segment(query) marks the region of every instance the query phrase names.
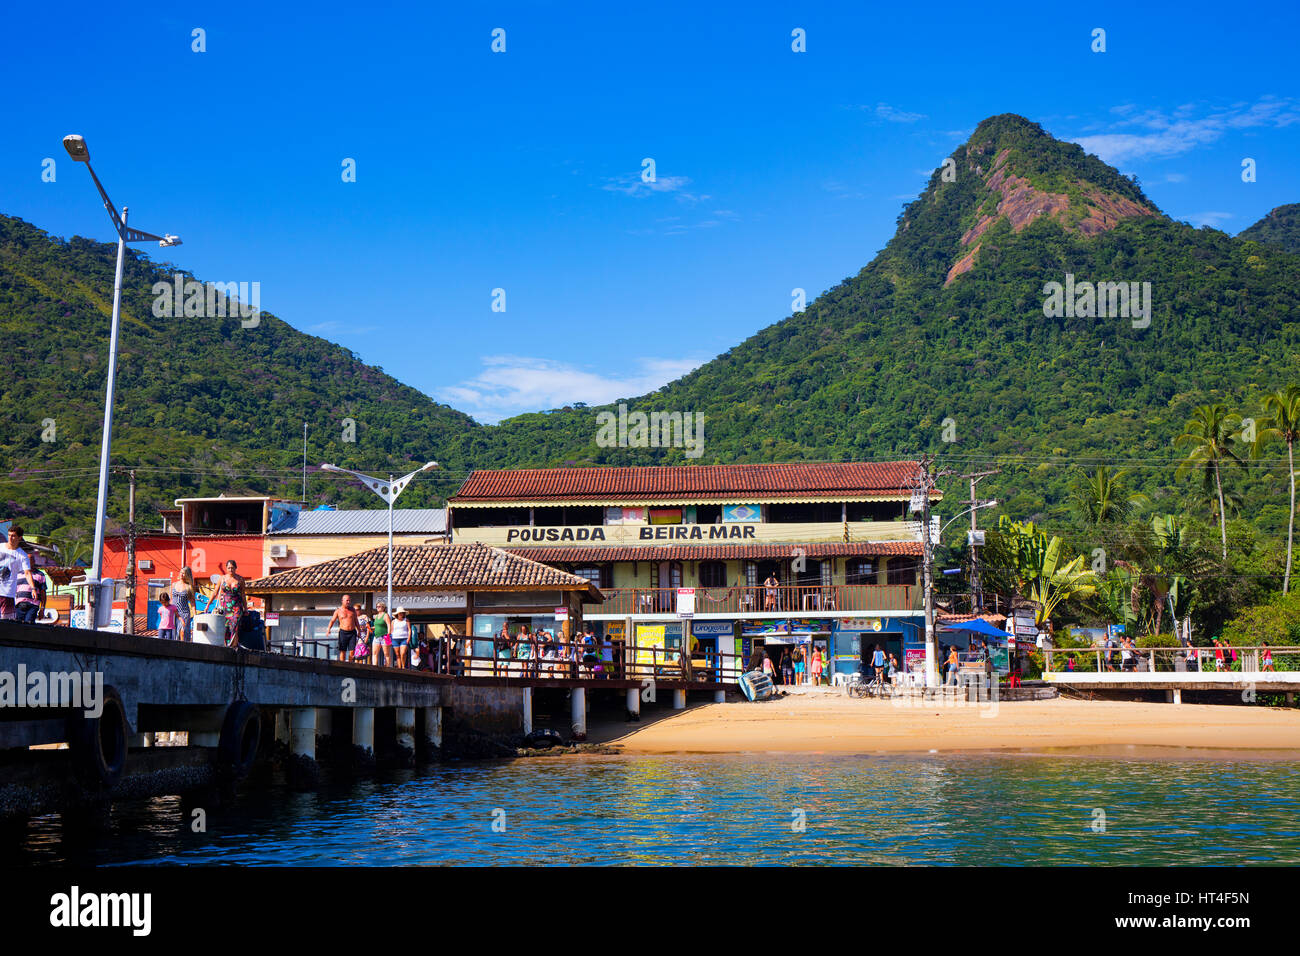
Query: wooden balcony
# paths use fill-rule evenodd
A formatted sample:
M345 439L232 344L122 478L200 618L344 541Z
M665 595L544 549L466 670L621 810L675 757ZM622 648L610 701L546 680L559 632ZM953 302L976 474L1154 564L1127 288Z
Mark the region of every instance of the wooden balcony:
M758 614L847 613L897 611L912 611L920 608L921 587L914 585L787 585L774 588L746 587L696 588L694 614ZM586 613L606 615L677 614L677 592L671 588L601 589L605 599L601 605L587 605Z

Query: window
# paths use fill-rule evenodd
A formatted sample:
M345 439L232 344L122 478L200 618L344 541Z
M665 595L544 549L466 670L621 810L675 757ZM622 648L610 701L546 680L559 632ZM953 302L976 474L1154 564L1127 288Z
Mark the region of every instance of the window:
M720 561L704 561L699 564L699 582L701 587L723 587L727 585L725 563Z
M603 589L612 587L612 565L606 564L604 565L595 565L581 566L574 569L573 573L577 576L585 578L599 588Z
M846 584L853 585L865 585L876 584L876 574L873 562L865 559L849 559L846 563Z
M890 559L886 567L887 581L888 585L916 585L916 564L899 559Z

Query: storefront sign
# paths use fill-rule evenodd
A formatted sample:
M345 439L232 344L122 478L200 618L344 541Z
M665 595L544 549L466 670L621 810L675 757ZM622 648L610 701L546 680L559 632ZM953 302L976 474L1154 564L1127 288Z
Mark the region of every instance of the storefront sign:
M676 604L678 617L683 619L693 617L695 610L695 588L678 588L676 591Z
M264 618L264 622L266 626L278 626L279 622L279 614L267 614Z
M465 608L467 604L467 592L462 591L452 592L430 591L428 592L408 592L394 593L394 604L410 609L436 609ZM386 593L375 592L372 596L373 607L387 600Z
M837 629L843 631L882 631L883 625L881 618L846 618L837 620Z
M564 621L568 619L569 616L568 607L556 607L554 610L554 615L557 621Z
M640 546L664 543L735 543L844 542L844 526L841 522L773 523L751 518L704 524L681 523L663 524L630 523L625 508L621 523L584 526L566 526L458 527L453 529L453 544L479 543L508 548L547 545L611 547L618 546ZM904 537L919 542L919 529L892 521L850 522L851 539L856 542L891 541Z
M730 636L735 632L732 623L728 621L695 621L692 625L692 632L696 637Z

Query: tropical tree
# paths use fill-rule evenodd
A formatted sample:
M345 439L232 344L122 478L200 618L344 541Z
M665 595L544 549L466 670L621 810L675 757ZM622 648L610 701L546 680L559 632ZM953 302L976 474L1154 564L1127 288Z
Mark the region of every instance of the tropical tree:
M1068 561L1064 560L1065 545L1059 536L1049 537L1031 522L1014 522L1004 515L999 518L998 531L990 537L992 547L985 551L999 570L1010 573L1017 591L1036 603L1036 625L1045 625L1059 605L1068 600L1092 596L1096 592L1097 580L1081 554Z
M1259 422L1254 450L1256 458L1265 443L1270 440L1281 440L1287 445L1290 498L1287 543L1287 555L1282 594L1288 593L1292 564L1294 527L1296 500L1296 480L1294 458L1294 446L1300 435L1300 386L1292 385L1266 396L1263 401L1263 414Z
M1202 471L1204 487L1214 487L1217 496L1223 560L1227 560L1226 518L1223 492L1222 467L1224 463L1242 464L1241 459L1232 448L1236 421L1225 405L1217 403L1197 406L1185 425L1183 432L1174 438L1175 446L1191 446L1176 472L1176 477L1180 477L1192 470Z
M1126 469L1112 469L1105 465L1100 465L1093 471L1082 474L1071 486L1071 505L1076 515L1083 524L1092 529L1126 521L1136 505L1146 500L1144 494L1129 492L1125 481Z

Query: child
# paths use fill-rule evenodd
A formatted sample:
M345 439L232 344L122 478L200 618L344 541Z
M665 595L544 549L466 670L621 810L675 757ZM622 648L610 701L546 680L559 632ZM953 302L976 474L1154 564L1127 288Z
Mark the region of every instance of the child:
M163 640L175 640L178 614L177 608L171 604L169 593L163 591L160 596L158 635Z

